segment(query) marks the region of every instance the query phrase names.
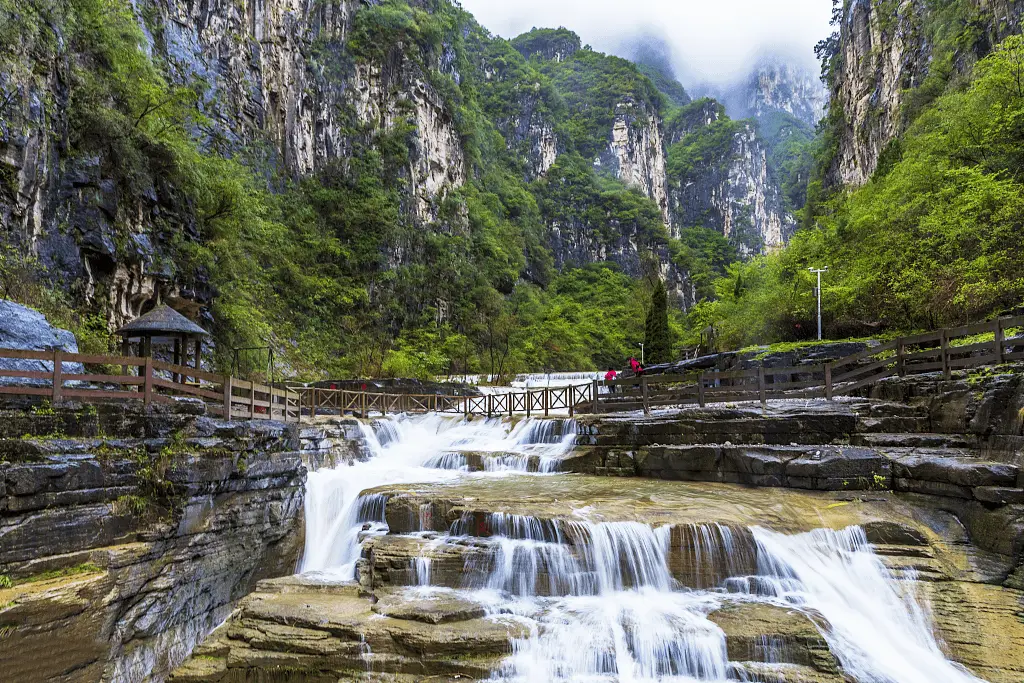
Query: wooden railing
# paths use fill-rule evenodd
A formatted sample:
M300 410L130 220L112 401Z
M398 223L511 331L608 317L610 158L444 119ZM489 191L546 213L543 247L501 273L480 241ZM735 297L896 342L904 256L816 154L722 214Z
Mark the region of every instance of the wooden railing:
M350 413L358 415L401 413L412 414L433 412L469 415L485 415L489 417L507 415L549 415L553 412L566 411L572 417L580 406L588 407L591 402L591 384L580 385L471 396L395 394L373 393L311 387L296 389L301 397L301 407L311 416L326 412L341 414Z
M0 387L0 395L39 396L56 403L71 399L85 403L140 400L143 404L170 403L183 396L203 400L211 414L233 419L272 419L298 423L304 411L311 416L326 412L339 414L442 413L495 416L548 415L562 410L568 413L636 410L662 406L767 400L798 398L831 398L852 394L887 377L941 371L947 380L953 371L1024 359L1024 335L1016 334L1024 324L1024 315L896 339L832 362L779 368L757 367L741 370L639 376L588 384L471 396L392 394L305 387L290 389L273 387L142 357L72 354L59 351L29 351L0 349L0 358L40 361L50 364L46 371L0 370L0 376L24 379L32 383ZM120 374L68 373L66 366L71 363L120 367ZM988 336L992 339L974 340L970 337Z
M830 400L836 396L852 394L887 377L941 371L945 379L949 379L953 370L973 368L1024 359L1024 335L1007 336L1024 325L1024 315L979 324L947 329L896 339L832 362L778 368L756 367L743 370L709 371L684 374L644 375L605 382L595 381L591 389L592 413L642 409L646 412L657 406L753 401L764 403L771 399L798 398L822 398ZM969 338L989 335L992 340L974 341ZM600 387L608 387L611 393L599 394Z
M231 419L269 419L296 422L300 419L299 395L294 391L260 384L142 357L73 354L60 351L33 351L0 349L0 358L40 361L50 364L51 370L0 370L0 376L27 380L32 383L0 386L0 395L38 396L58 404L65 400L74 400L84 403L139 401L148 406L154 403L172 403L178 398L196 398L205 402L211 414ZM73 374L66 371L67 365L72 363L121 367L121 374Z

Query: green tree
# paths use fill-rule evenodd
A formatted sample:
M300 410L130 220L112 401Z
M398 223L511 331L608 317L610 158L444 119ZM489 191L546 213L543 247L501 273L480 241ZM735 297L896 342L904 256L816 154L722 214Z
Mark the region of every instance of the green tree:
M649 363L666 363L672 361L672 340L669 326L667 293L664 283L659 279L656 283L651 295L651 303L647 315L645 327L645 348L646 358Z

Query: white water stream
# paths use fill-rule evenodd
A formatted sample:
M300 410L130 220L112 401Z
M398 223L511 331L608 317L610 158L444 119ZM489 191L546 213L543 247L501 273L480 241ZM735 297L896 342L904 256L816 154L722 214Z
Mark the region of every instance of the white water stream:
M875 555L860 527L787 536L762 528L734 530L717 524L692 527L690 553L695 567L715 567L711 573L697 577L704 590L680 585L670 571L672 529L633 522L591 522L581 510L577 519L554 522L527 516L492 514L488 520L492 552L477 566L467 562L464 583L456 592L485 605L494 620L514 620L528 627L530 636L519 641L494 680L511 682L637 683L746 680L772 682L772 674L752 674L727 658L725 634L707 615L729 602L763 602L802 611L816 623L850 680L860 683L978 683L979 679L945 657L933 633L928 612L913 593L914 581L896 579ZM367 434L375 456L367 462L309 474L306 501L307 534L302 572L328 580L352 580L362 534L385 533L383 496L360 494L384 484L442 482L471 477L492 477L525 472L531 456L538 456L548 469L571 447L572 435L557 437L552 422L524 421L513 428L506 422L428 416L380 421ZM414 591L421 595L453 593L451 588L431 587L431 559L423 557L413 560ZM760 645L762 660L785 671L784 644L766 637ZM484 472L469 473L459 452L494 452ZM432 536L431 547L459 540L464 532L457 523L449 534Z

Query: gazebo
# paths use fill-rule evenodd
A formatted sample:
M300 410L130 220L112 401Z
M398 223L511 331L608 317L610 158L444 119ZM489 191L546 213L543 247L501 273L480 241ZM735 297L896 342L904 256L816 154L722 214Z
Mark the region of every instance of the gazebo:
M190 343L194 344L194 366L196 370L200 369L203 339L210 336L204 329L164 303L119 329L116 334L122 337L122 350L125 356L130 355L132 343L138 343L138 355L144 357L153 357L153 340L173 342L174 364L189 366L189 351Z

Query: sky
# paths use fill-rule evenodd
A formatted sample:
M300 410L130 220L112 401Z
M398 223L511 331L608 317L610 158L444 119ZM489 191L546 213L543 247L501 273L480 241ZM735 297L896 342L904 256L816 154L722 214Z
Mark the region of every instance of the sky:
M566 27L580 35L584 43L600 51L629 57L629 46L640 36L659 36L671 45L678 76L686 87L708 82L723 86L742 77L761 55L775 55L801 64L817 73L818 68L813 53L814 45L830 33L831 1L827 0L461 0L462 6L493 33L509 38L537 27Z

